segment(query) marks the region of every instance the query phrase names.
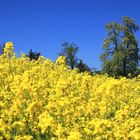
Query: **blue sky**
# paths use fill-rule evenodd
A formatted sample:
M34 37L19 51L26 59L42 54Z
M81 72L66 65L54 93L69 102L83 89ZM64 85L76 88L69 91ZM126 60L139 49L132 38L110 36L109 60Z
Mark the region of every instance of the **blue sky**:
M101 68L101 63L99 57L102 52L102 47L103 41L106 36L105 25L110 22L116 21L117 22L121 22L122 16L129 16L134 19L136 23L140 26L140 0L0 0L0 44L1 44L7 41L12 41L15 45L15 52L19 54L22 51L27 53L31 47L35 51L40 51L42 55L53 60L53 61L57 58L57 54L62 48L61 44L65 41L76 43L79 47L78 57L82 59L91 67ZM140 31L136 33L138 41L140 42Z

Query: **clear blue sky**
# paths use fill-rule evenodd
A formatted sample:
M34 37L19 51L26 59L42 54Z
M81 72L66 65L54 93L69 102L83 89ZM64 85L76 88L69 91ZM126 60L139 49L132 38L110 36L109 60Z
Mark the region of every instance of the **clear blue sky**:
M122 16L129 16L135 19L136 23L140 26L140 0L0 0L0 44L6 41L10 41L14 42L15 46L15 50L18 54L22 51L27 53L31 47L35 51L40 51L42 55L51 59L54 61L57 57L57 53L61 50L62 46L61 45L64 41L73 42L79 46L79 50L78 57L82 59L91 67L95 67L100 69L101 63L99 57L102 52L102 45L103 41L106 36L105 25L110 22L114 21L121 22ZM140 30L136 35L139 42L140 42Z

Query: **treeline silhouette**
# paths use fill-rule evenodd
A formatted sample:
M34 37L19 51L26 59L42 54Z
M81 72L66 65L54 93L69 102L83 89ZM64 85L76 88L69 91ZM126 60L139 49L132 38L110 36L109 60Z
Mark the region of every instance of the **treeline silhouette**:
M100 55L100 59L102 62L102 66L101 70L97 70L96 68L91 68L81 59L77 57L77 54L79 50L79 47L74 43L65 42L62 44L62 48L58 54L58 56L65 56L67 65L72 69L77 68L79 72L84 72L86 71L93 75L96 74L105 74L105 73L116 78L123 76L128 78L132 78L137 76L140 75L139 61L140 59L139 51L138 42L136 39L135 34L139 29L138 25L135 22L132 18L126 16L122 18L122 22L121 23L113 22L106 25L106 28L107 36L103 43L103 48L104 52ZM34 60L38 60L38 59L41 54L40 52L35 52L30 49L28 53L28 54L25 55L29 57L31 61ZM0 54L2 54L4 45L0 47Z

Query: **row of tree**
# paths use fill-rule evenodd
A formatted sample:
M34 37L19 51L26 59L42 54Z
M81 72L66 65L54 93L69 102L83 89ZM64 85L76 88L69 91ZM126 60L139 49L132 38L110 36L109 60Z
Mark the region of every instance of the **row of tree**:
M77 55L79 48L76 44L67 42L62 43L62 49L60 53L58 53L59 57L61 55L66 57L66 62L68 66L72 69L77 68L79 69L79 72L83 72L87 71L91 73L92 74L96 73L100 74L104 74L106 73L111 76L117 77L121 76L130 77L134 77L140 74L139 61L140 60L138 43L135 36L135 32L139 29L138 25L135 24L134 20L129 17L123 17L121 23L113 22L106 25L106 28L107 36L103 43L103 48L104 52L101 54L100 58L102 62L102 68L99 72L94 68L95 69L91 69L85 62L77 57ZM33 52L31 48L29 52L27 55L30 59L31 60L37 60L39 57L41 53L39 52ZM0 47L0 52L2 55L3 51L3 47Z
M77 68L79 69L79 72L83 72L87 71L91 73L92 73L92 71L90 67L80 59L77 56L78 51L79 49L77 45L73 43L65 42L62 44L62 48L60 52L59 54L58 52L58 56L65 56L66 58L66 62L68 66L72 69ZM31 48L29 52L27 55L30 59L31 60L37 60L39 57L41 53L39 52L33 52Z

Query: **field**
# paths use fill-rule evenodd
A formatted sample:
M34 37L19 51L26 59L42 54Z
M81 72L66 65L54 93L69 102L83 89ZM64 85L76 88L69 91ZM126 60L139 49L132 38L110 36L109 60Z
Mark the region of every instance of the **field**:
M109 77L106 75L96 75L92 76L88 73L78 73L77 69L71 70L66 65L65 58L61 56L54 62L48 59L41 57L36 61L29 61L25 54L21 54L19 59L13 51L13 43L8 42L4 50L4 54L0 56L0 140L29 140L33 139L40 140L95 140L140 140L140 77L130 79L124 78L116 79Z

